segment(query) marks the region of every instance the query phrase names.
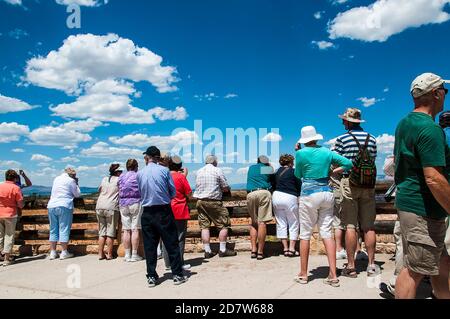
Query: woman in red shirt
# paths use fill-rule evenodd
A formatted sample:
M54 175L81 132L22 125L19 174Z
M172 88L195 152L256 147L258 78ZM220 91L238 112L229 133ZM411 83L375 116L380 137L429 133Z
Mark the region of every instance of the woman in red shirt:
M190 215L188 203L192 196L192 191L186 177L188 173L187 169L182 169L182 161L180 157L176 156L171 156L169 162L169 166L176 190L176 197L170 202L175 219L178 233L180 253L181 253L184 270L188 270L192 267L188 264L184 264L184 257L185 241L187 230L187 224L190 219ZM170 268L170 261L166 250L163 246L163 255L166 268L168 271Z

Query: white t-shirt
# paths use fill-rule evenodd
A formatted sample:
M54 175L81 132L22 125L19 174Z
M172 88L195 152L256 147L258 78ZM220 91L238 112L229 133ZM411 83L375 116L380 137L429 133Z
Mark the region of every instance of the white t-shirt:
M47 208L51 208L64 207L69 209L73 209L73 202L74 198L80 197L80 190L74 179L70 177L67 173L65 173L55 178L52 189L51 197L48 203Z

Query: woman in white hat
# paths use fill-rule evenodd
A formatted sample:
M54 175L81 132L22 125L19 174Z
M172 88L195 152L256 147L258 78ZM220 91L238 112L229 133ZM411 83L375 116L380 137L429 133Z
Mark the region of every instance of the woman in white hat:
M328 259L330 269L328 278L324 280L325 284L335 287L339 287L339 281L336 274L336 246L332 234L334 196L329 184L330 168L332 165L338 167L333 173L341 172L345 169L349 170L353 167L351 161L331 151L327 148L318 145L317 142L323 140L323 136L317 133L315 128L311 126L307 126L302 129L302 137L298 142L306 146L301 150L297 151L296 156L296 161L295 176L302 180L302 188L299 207L300 215L300 239L301 269L300 273L296 279L297 283L308 284L308 261L310 246L310 240L313 233L314 226L317 224L320 230L320 235L324 243Z
M110 176L103 179L99 190L100 194L97 201L96 210L99 228L99 242L98 246L99 252L99 259L102 260L106 259L111 261L113 258L113 244L116 237L120 211L119 208L119 177L122 173L123 170L119 164L112 164L109 170ZM105 256L104 248L106 242L107 248L107 253Z

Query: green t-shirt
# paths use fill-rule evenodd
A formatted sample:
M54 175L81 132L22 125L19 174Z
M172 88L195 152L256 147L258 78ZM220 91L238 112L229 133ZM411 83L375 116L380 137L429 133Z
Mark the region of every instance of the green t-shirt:
M399 123L396 132L395 152L396 166L395 180L398 187L396 198L396 205L399 210L414 213L418 215L438 219L443 219L448 216L446 212L433 196L425 181L423 168L430 167L443 167L448 180L450 181L450 151L445 139L445 135L441 127L434 122L431 116L423 113L415 113L410 114Z
M247 179L247 190L252 191L258 189L271 189L271 183L270 183L273 173L274 175L273 167L265 165L261 163L257 163L259 164L254 165L249 168Z

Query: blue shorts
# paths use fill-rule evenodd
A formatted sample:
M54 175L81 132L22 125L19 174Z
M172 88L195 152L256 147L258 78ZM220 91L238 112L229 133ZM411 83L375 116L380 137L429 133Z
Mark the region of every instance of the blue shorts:
M50 230L50 242L54 242L67 243L69 242L70 233L73 219L73 209L69 209L65 207L59 207L55 208L50 208L48 214L49 212Z

